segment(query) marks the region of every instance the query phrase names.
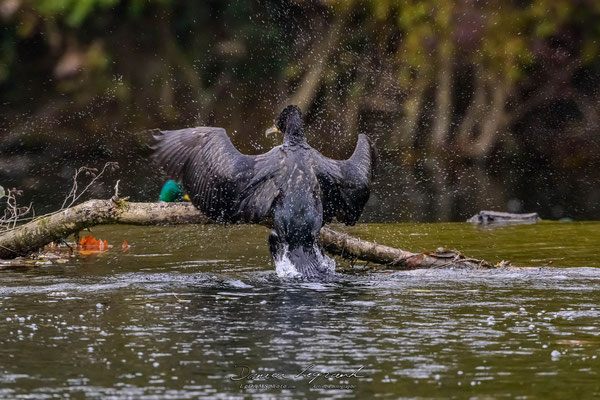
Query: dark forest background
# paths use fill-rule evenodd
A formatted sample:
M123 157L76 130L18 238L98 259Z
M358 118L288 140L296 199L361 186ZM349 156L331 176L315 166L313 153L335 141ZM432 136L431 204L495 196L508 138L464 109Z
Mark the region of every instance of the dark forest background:
M118 161L121 169L106 176L90 196L108 198L118 178L122 194L141 201L155 201L165 178L148 159L149 128L179 128L197 125L214 125L226 128L236 146L244 152L260 153L279 143L282 138L266 138L264 133L284 104L297 103L305 112L309 142L329 157L345 158L351 153L359 131L375 139L381 158L378 179L365 219L392 221L407 220L430 221L463 220L481 209L518 212L539 212L543 218L600 219L600 2L593 0L404 1L400 0L311 1L39 0L0 0L0 186L23 189L22 203L33 201L37 213L58 208L69 190L76 166L102 167L106 161Z

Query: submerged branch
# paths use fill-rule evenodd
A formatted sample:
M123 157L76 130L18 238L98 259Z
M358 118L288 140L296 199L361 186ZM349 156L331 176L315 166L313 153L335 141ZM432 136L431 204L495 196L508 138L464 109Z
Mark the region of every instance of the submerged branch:
M495 267L482 260L468 258L457 252L445 249L439 249L434 253L414 253L359 239L324 227L321 231L321 243L327 252L347 258L354 259L386 265L397 269L406 270L428 268L458 267L463 268L482 268L487 269Z
M96 225L113 224L146 225L203 224L209 224L213 222L190 203L137 203L120 200L90 200L81 204L35 220L0 235L0 259L7 259L31 254L49 243L63 239L82 230ZM443 250L436 253L413 253L365 241L324 227L321 231L320 240L326 251L350 259L357 259L402 269L454 267L490 268L491 266L483 261L465 258L458 253Z

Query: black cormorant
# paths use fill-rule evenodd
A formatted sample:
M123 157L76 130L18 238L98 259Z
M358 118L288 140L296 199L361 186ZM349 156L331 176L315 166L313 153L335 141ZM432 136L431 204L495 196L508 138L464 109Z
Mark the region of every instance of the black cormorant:
M360 134L353 155L347 160L333 160L324 156L308 144L304 135L302 115L298 106L286 106L276 120L273 130L283 132L283 144L261 155L243 155L233 146L224 129L213 127L200 127L161 132L157 139L154 158L173 178L182 180L184 188L195 206L215 221L231 223L239 222L256 223L271 221L274 229L269 239L269 248L276 264L282 264L287 275L311 278L332 271L334 264L326 258L317 243L321 227L335 217L341 222L352 226L358 220L369 197L375 162L374 146L366 135Z

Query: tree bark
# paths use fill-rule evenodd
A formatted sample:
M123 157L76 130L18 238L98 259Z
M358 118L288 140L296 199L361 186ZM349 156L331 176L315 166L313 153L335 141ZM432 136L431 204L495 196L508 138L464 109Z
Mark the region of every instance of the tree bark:
M0 234L0 259L8 259L31 254L47 244L67 237L89 227L106 224L155 225L194 224L209 224L213 222L189 203L135 203L122 200L90 200L81 204L50 215L38 218L33 221ZM385 265L399 269L436 268L444 267L491 268L485 261L466 258L458 253L442 250L435 253L413 253L365 241L324 227L321 231L320 240L326 251L350 259L356 259Z
M414 253L362 240L325 227L321 229L320 238L321 243L326 251L332 254L341 256L345 258L354 259L386 265L394 268L403 270L452 267L467 268L477 268L489 269L495 267L484 261L465 257L459 253L444 249L439 249L434 253Z

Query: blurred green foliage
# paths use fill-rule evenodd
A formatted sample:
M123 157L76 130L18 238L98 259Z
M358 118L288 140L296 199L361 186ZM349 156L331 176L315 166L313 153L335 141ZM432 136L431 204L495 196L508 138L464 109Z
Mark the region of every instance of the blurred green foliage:
M41 16L47 18L58 17L64 20L67 25L73 27L79 27L94 11L108 8L117 4L118 0L38 0L34 2L34 6L39 12Z

